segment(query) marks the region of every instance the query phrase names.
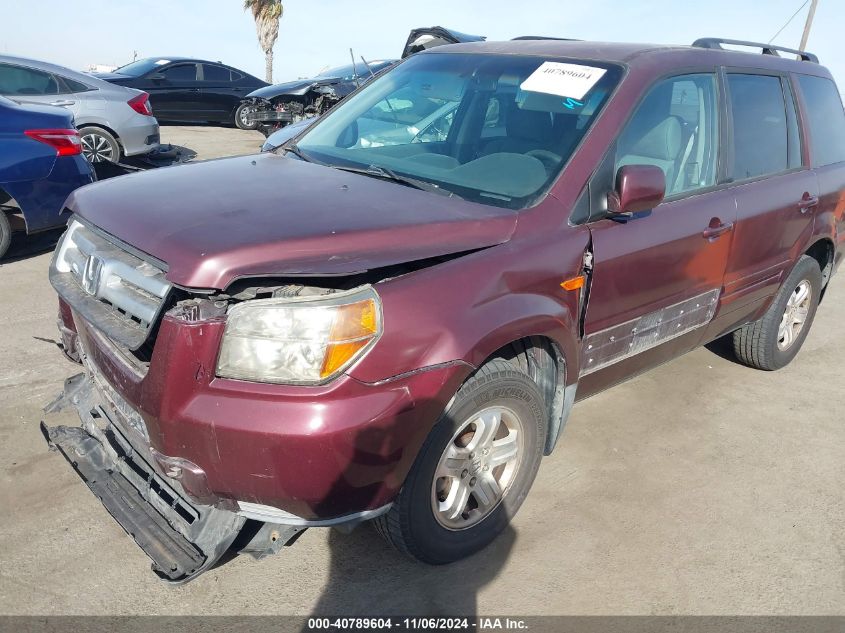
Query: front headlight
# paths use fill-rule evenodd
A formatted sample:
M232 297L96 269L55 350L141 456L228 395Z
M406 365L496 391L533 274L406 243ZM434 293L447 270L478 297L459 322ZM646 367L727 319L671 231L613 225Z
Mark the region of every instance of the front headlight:
M382 331L381 309L377 294L370 286L356 290L315 297L250 300L230 307L217 367L217 376L251 381L288 384L316 384L328 381L348 367L376 342Z

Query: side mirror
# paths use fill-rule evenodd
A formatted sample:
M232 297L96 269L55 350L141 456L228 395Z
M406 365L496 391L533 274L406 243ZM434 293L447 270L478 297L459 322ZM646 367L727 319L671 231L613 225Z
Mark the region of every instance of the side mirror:
M359 132L357 120L355 120L344 129L337 139L335 145L341 148L350 148L358 142L359 138Z
M657 166L637 164L622 166L617 173L615 190L608 194L608 210L611 215L624 216L630 217L635 213L653 209L664 199L666 184L664 172Z
M150 80L155 81L162 81L166 79L165 75L162 73L154 73L146 77Z

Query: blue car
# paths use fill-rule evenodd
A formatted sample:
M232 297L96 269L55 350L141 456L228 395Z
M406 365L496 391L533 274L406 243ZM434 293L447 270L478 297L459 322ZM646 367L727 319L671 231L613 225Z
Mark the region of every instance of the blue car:
M13 231L24 231L29 234L63 226L71 215L63 209L66 198L76 188L92 182L95 178L90 165L83 155L79 133L74 128L72 114L64 108L38 105L22 105L0 96L0 259L5 255L9 247Z

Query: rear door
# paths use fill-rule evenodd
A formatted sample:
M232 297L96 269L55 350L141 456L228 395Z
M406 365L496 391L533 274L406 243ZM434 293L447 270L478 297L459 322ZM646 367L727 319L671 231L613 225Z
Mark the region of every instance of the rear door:
M640 103L604 163L590 183L594 204L601 204L613 187L620 166L642 164L660 167L666 179L666 199L656 207L627 220L604 218L591 223L593 270L585 319L579 397L583 397L690 349L700 341L704 329L716 312L730 249L735 210L733 194L718 187L720 125L719 88L715 71L675 76L658 82ZM708 231L708 227L722 227L717 231Z
M234 72L224 66L213 64L200 64L200 75L199 88L202 105L208 118L212 120L223 121L230 121L242 97L247 93L232 80L241 77L233 77Z
M731 254L726 268L724 306L710 333L715 336L754 317L775 293L810 239L818 201L818 188L815 176L804 163L794 96L788 76L743 70L728 70L724 77L731 122L727 155L727 175L734 184L730 189L736 201L737 217Z
M810 149L810 163L816 174L819 187L819 203L815 218L815 234L820 235L832 235L836 246L836 265L840 264L845 254L845 112L836 86L830 78L805 75L794 75L800 90L802 107ZM832 271L824 271L827 276Z

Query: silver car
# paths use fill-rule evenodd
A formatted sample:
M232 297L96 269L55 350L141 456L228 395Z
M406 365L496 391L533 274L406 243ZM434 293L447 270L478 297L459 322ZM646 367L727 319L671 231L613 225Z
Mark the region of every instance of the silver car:
M0 94L21 103L40 103L66 107L74 113L75 123L81 135L83 152L91 163L107 161L118 162L122 157L145 154L158 148L160 139L158 122L153 115L147 93L137 90L112 84L94 77L56 65L29 59L0 55Z

